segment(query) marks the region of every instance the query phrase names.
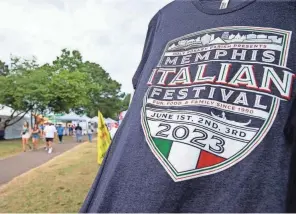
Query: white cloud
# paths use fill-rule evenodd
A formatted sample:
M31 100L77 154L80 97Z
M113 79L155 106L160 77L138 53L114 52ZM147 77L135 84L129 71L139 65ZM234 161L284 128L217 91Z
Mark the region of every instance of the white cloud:
M63 48L78 49L82 54L85 60L95 61L101 65L106 71L110 73L111 77L122 83L122 90L126 92L132 92L131 79L139 63L143 47L148 24L150 20L157 11L173 0L0 0L0 59L6 61L8 60L11 54L20 56L29 57L33 55L37 57L40 63L51 62L58 55Z

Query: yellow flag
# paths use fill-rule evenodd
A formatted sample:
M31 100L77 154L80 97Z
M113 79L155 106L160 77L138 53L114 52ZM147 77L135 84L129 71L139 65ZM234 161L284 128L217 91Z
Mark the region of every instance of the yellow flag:
M110 144L111 144L111 140L109 132L104 120L103 116L99 110L98 115L98 135L97 139L98 157L98 164L102 164L102 162Z

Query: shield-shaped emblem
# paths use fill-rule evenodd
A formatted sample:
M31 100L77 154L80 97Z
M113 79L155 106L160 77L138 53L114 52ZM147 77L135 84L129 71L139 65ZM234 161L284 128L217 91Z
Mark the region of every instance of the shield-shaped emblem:
M227 27L216 29L212 29L187 35L169 42L166 47L157 67L152 73L148 83L150 85L143 100L142 117L142 125L147 142L152 152L174 181L181 181L213 174L227 169L242 160L260 144L272 125L282 100L288 100L290 95L290 88L292 87L293 73L281 69L286 63L287 46L289 42L289 32L280 30L245 27ZM258 59L260 54L268 58L267 53L272 53L274 60L268 67L264 60L254 62L254 58ZM235 56L242 57L236 53L244 53L244 61L235 59L230 61Z

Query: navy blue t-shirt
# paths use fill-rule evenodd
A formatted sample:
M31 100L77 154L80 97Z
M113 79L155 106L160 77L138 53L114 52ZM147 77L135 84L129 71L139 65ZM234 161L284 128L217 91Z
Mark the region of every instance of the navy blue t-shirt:
M289 176L294 180L293 173L289 170L293 147L287 141L293 141L293 120L294 116L292 106L295 95L294 80L296 68L296 1L286 1L223 1L224 7L220 9L221 1L198 0L192 1L173 1L159 11L150 22L141 62L133 78L135 93L129 110L115 137L98 175L80 212L284 212L288 210L293 197L293 191L288 191Z

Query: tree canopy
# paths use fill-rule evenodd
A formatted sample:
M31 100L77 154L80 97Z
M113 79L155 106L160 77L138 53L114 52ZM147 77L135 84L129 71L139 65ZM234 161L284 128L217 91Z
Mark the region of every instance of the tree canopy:
M10 107L15 110L10 117L5 123L5 127L12 125L13 118L22 118L26 113L31 112L35 114L43 114L51 112L58 113L66 113L73 111L79 114L86 114L91 117L96 116L99 109L105 117L110 117L115 118L119 112L127 109L130 95L121 92L121 84L111 78L109 74L98 64L93 62L84 61L80 52L76 50L71 51L64 48L53 62L42 65L39 65L36 58L28 60L12 56L9 65L0 61L0 83L1 87L0 94L0 104Z

